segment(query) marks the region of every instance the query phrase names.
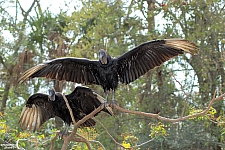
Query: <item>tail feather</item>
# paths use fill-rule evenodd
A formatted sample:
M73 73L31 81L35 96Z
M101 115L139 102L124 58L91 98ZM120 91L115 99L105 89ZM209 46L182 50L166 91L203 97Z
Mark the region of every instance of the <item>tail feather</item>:
M103 104L106 102L104 98L98 94L94 92L93 91L94 96L95 94L96 96L100 103L101 102ZM112 116L114 116L114 114L112 108L110 106L106 106L106 108L105 108L108 113Z

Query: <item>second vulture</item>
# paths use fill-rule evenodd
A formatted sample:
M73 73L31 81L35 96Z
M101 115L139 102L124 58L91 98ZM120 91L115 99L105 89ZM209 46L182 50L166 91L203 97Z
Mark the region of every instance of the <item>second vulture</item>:
M54 89L50 89L52 90L49 90L49 95L41 93L36 93L29 97L21 113L20 120L19 118L19 123L23 128L28 129L33 131L40 130L41 125L50 119L56 116L60 117L66 124L66 127L64 131L62 131L63 134L67 133L68 128L72 121L70 114L65 102L61 93L57 92L56 93ZM94 92L90 89L86 87L85 87L80 86L75 88L75 89L71 94L65 95L71 108L76 122L80 120L84 117L89 114L105 102L104 98ZM81 123L81 127L90 127L95 125L95 121L91 118L87 120L82 124ZM111 115L113 115L112 108L107 106L108 107L104 107L102 111L103 111ZM95 114L96 117L99 114Z
M64 80L84 84L84 85L93 84L101 85L106 93L106 102L108 99L108 92L112 89L112 102L114 102L114 93L117 87L119 82L127 84L135 80L146 73L150 70L157 66L159 66L171 58L185 52L193 54L197 53L197 46L193 43L186 40L180 39L166 39L162 40L156 40L144 43L134 48L117 58L113 58L103 50L99 50L99 60L93 60L82 58L69 57L63 58L54 59L44 63L38 65L28 70L23 74L19 80L19 82L23 82L30 78L40 77L44 77L59 80Z

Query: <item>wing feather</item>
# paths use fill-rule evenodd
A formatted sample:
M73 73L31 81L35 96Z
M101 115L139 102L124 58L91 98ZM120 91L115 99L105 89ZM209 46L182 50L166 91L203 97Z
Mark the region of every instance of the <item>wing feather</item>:
M29 118L25 116L28 116L30 115L29 111L30 113L31 109L26 109L24 112L24 114L22 118L21 119L21 126L24 130L25 127L24 126L25 122L29 121L26 119L30 119Z
M41 123L42 118L42 114L39 106L38 108L37 106L38 112L39 116L38 114L37 127L38 129L36 130L40 131Z
M28 109L25 107L23 107L19 120L19 122L22 122L22 118L23 119L25 118L23 117L25 113L25 111Z
M37 124L37 122L38 110L35 105L31 106L34 107L34 112L35 110L34 115L34 117L32 118L34 118L32 123L31 126L32 128L29 129L32 130L34 132L35 132Z
M98 71L99 63L98 61L94 61L87 59L81 58L83 59L72 57L64 57L66 58L61 58L55 59L33 67L28 70L19 78L18 82L25 82L28 78L42 77L54 79L62 81L62 80L74 82L84 84L100 84L97 79L98 78L99 78L95 72ZM88 77L88 76L92 76L93 77ZM75 70L73 71L70 70Z
M48 101L48 96L47 94L37 93L29 97L22 111L20 116L19 123L22 128L32 130L34 131L38 129L39 131L41 126L41 125L51 118L53 118L55 115L54 109L52 104Z
M135 79L134 80L138 78L139 76L139 72L141 72L136 69L140 67L138 63L137 64L135 60L134 62L135 63L134 66L135 68L133 70L135 74ZM140 73L140 75L141 75L141 74Z
M33 104L30 112L29 123L28 121L26 125L31 132L32 130L32 125L34 121L35 110L35 106Z
M72 103L71 106L77 108L75 109L79 111L79 113L74 113L74 116L75 120L79 120L83 118L84 116L89 114L104 103L105 101L105 99L96 93L91 90L90 88L81 86L79 86L75 88L75 89L71 94L67 95L66 96L68 100L72 100L71 103ZM82 126L86 127L95 125L95 121L94 120L90 118L81 125ZM108 106L102 110L111 115L113 115L113 112L111 107Z
M142 59L140 59L138 63L139 65L138 69L139 68L138 72L139 71L140 72L139 76L143 75L147 70L145 66L144 60Z
M152 41L145 43L142 44L129 51L116 59L112 60L114 61L113 63L117 65L117 71L122 83L126 83L127 84L135 80L146 73L147 72L157 66L159 66L165 62L166 61L180 54L183 54L184 52L192 54L196 54L198 49L198 47L193 43L183 39L165 39L163 40L158 40ZM137 75L138 72L138 77Z

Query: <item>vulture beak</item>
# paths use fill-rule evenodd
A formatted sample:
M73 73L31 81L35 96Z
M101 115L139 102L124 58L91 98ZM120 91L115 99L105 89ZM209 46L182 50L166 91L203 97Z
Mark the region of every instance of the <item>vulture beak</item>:
M99 51L99 60L101 63L102 64L107 64L107 56L106 52L102 49Z
M55 90L53 89L49 89L49 96L48 96L50 101L55 101Z

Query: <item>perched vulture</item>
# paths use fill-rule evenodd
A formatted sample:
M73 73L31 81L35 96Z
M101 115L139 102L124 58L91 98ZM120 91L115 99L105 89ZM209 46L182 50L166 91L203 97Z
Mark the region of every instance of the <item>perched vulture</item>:
M70 124L72 123L72 120L68 109L61 93L57 92L56 93L54 89L50 89L52 90L49 90L49 95L41 93L36 93L29 97L21 113L20 119L19 120L19 124L20 124L22 128L28 129L33 131L37 130L39 131L42 124L49 120L49 119L54 117L57 116L61 118L66 124L66 129L62 133L66 133ZM105 102L103 97L94 92L90 89L86 87L85 87L80 86L75 88L75 89L71 94L65 95L71 108L76 122L80 120L85 116L89 114ZM87 120L82 124L80 125L83 127L90 127L95 125L95 121L91 118ZM103 111L111 115L113 115L113 113L111 107L106 106L108 107L103 108L102 112ZM94 115L97 116L98 114Z
M63 58L54 59L44 63L38 65L26 71L19 80L19 82L24 82L29 78L42 77L54 79L59 80L64 80L84 84L84 85L93 84L101 85L106 93L106 102L108 99L108 91L112 90L112 102L114 102L114 92L117 87L119 82L127 84L135 80L146 73L150 70L157 66L159 66L171 58L185 52L195 54L198 48L195 44L183 39L165 39L163 40L156 40L144 43L136 47L117 58L113 58L103 50L99 50L99 60L93 60L82 58L69 57Z

